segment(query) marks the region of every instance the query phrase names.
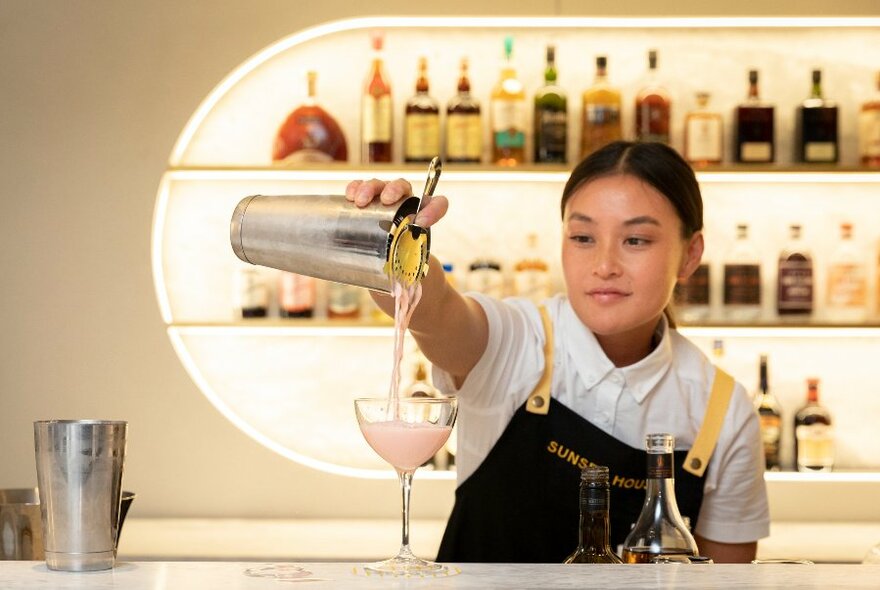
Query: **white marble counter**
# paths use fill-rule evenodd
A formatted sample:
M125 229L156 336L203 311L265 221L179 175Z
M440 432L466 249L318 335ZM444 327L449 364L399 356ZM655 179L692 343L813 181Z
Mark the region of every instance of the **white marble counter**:
M121 562L115 569L102 572L80 573L55 572L48 570L43 562L0 562L0 588L7 590L41 589L64 590L82 589L97 590L117 589L134 590L280 590L299 583L312 588L460 588L484 590L494 588L516 589L533 588L678 588L687 589L822 588L847 589L880 587L880 566L856 565L660 565L577 566L518 564L462 564L455 569L460 573L445 577L417 578L365 575L364 570L354 563L319 563L285 564L288 574L296 573L295 567L299 567L301 578L286 579L247 576L246 571L260 568L262 564L235 562Z
M119 549L121 558L129 560L224 560L231 561L264 560L335 561L377 560L396 553L400 539L400 524L399 520L371 519L354 520L344 519L129 519L125 523ZM818 562L845 563L860 563L871 546L880 542L880 522L843 523L775 522L771 526L771 536L759 542L758 557L762 559L808 559ZM419 519L411 523L411 543L416 554L428 558L435 556L445 527L445 520Z

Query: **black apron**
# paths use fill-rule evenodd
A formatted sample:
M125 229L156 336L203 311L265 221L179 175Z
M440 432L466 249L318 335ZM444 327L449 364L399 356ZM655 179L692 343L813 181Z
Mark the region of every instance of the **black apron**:
M577 548L579 524L579 483L581 468L591 464L608 466L611 493L610 514L610 541L612 548L621 544L638 517L645 499L647 452L627 445L606 433L549 395L549 375L552 370L552 338L549 320L542 308L547 343L545 347L545 373L535 391L517 411L497 442L477 470L457 488L454 506L441 542L437 562L499 562L560 563ZM698 458L680 451L675 452L675 492L679 510L695 528L702 500L705 469L718 433L714 431L708 454ZM733 387L733 379L721 385L729 390L722 401L724 413ZM705 449L706 439L701 428L694 445ZM719 431L722 420L708 420L712 407L711 401L704 423L714 422ZM684 469L685 461L696 475Z

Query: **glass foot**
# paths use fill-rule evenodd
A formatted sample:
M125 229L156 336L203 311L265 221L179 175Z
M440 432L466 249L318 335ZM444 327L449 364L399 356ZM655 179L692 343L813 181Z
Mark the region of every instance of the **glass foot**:
M414 556L396 556L396 557L382 561L362 565L367 574L373 573L382 575L426 577L450 575L450 570L445 565L421 559Z

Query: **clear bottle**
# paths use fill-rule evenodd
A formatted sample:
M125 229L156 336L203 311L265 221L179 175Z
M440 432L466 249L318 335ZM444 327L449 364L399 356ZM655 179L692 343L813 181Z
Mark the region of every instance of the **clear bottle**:
M391 86L388 76L385 70L382 52L384 40L382 34L374 34L372 38L372 45L374 52L371 68L366 80L362 97L361 118L361 159L363 163L386 162L392 162L393 120L392 109Z
M723 122L720 114L709 109L710 94L704 91L696 93L697 109L688 113L685 118L684 131L684 157L691 165L699 167L720 164L723 158Z
M278 300L279 306L279 313L282 318L312 318L314 315L316 299L316 280L308 276L282 271L279 276Z
M409 162L430 162L432 158L440 154L440 116L438 102L429 95L429 82L427 72L427 60L424 56L418 59L418 75L415 88L417 92L406 103L404 120L404 161Z
M876 74L876 86L874 94L869 100L861 105L858 122L859 136L859 156L861 165L872 168L880 168L880 70Z
M357 319L361 316L362 289L349 285L330 281L327 285L327 317L330 319Z
M236 305L239 315L243 319L266 317L268 315L269 299L268 285L257 268L253 267L245 267L239 269L236 275L237 293Z
M479 292L493 297L500 298L505 295L504 282L504 278L501 265L498 261L490 258L478 258L469 265L469 272L467 276L467 290Z
M810 97L805 100L798 106L796 116L796 153L798 161L809 163L837 163L839 158L838 131L838 108L835 103L823 98L821 82L822 72L818 69L812 71L812 84Z
M555 62L555 48L552 44L546 48L546 64L544 76L545 84L536 93L534 103L534 163L566 163L567 159L568 124L567 105L567 98L563 89L557 85L557 70Z
M780 471L780 453L782 422L780 407L775 397L770 391L768 376L768 355L761 355L759 365L759 387L755 399L755 407L759 415L765 460L765 466L768 471Z
M646 447L648 454L646 499L639 517L623 544L623 562L628 563L650 563L663 558L680 558L699 555L697 544L680 514L677 505L674 488L674 465L673 461L674 437L670 434L649 434L646 438Z
M621 94L619 90L610 86L607 76L607 57L603 55L596 58L596 73L593 85L584 91L582 98L583 112L582 116L581 159L609 143L622 139L621 108Z
M347 161L348 155L345 137L337 121L318 104L316 96L317 73L310 70L307 74L308 97L304 104L293 110L279 128L273 146L272 160L294 163L308 162Z
M481 109L480 103L471 94L471 87L468 72L468 58L462 58L460 66L460 74L457 86L457 94L451 98L447 106L445 151L447 162L458 163L480 163L482 159L483 136Z
M517 76L516 70L512 63L513 37L507 36L504 43L505 59L498 83L492 91L491 102L490 124L492 133L492 163L503 166L516 166L525 162L526 105L524 88Z
M840 227L840 242L830 258L826 275L826 311L829 322L856 322L864 320L867 314L867 281L865 260L852 241L853 226L849 223L842 223Z
M780 316L792 317L801 319L812 314L814 306L814 279L813 258L809 251L805 248L801 239L801 225L792 223L789 227L789 241L780 254L778 259L777 278L777 294L776 303L777 311Z
M725 318L733 322L753 322L760 318L761 312L761 268L759 256L756 249L752 245L748 237L748 226L740 223L737 227L736 241L724 264L724 304Z
M796 470L801 471L832 471L834 463L834 438L831 415L827 408L821 405L819 401L819 379L809 377L808 382L807 403L795 414L794 425L795 440L794 444L796 463Z
M759 95L758 70L749 70L749 89L746 101L735 109L735 160L740 163L771 163L775 161L775 124L774 120L775 110L773 105L762 102Z
M532 233L527 236L526 243L526 254L514 264L514 291L515 295L528 298L537 303L542 302L549 297L551 289L549 267L540 250L537 234Z
M676 318L685 323L697 323L707 320L710 314L710 294L711 290L710 271L710 264L703 261L689 278L680 280L676 283L674 291L675 312Z
M645 82L636 98L635 129L636 140L645 142L654 141L670 144L670 130L671 100L666 89L659 84L657 70L657 50L650 50L648 56L648 63L649 67Z
M609 545L610 525L610 502L609 469L604 466L593 466L582 469L580 484L580 511L578 545L574 552L564 560L564 564L596 563L618 564L623 562L612 550Z

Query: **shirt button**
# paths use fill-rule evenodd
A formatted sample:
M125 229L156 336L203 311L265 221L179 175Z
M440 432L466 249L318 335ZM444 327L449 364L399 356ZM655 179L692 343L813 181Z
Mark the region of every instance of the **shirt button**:
M620 374L615 372L616 373L612 373L609 380L614 384L619 385L621 384L623 380L621 375Z

